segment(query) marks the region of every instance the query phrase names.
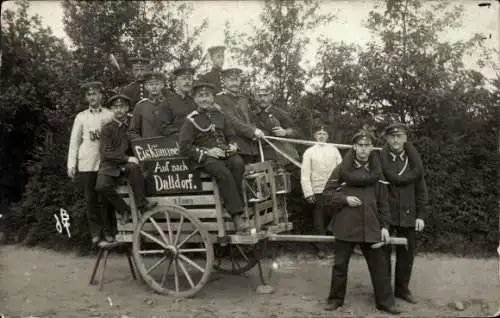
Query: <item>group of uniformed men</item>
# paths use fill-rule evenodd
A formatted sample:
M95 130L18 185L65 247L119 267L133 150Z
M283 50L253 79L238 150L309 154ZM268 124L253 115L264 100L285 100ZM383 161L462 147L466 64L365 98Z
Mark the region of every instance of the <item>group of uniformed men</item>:
M165 79L163 73L149 72L149 59L133 58L132 71L137 79L108 100L109 110L101 106L103 83L93 82L84 85L89 108L77 115L73 126L68 157L68 175L73 178L77 171L82 175L88 207L88 216L93 244L110 243L114 240L112 213L100 207L98 197L121 214L124 222L128 221L130 209L113 188L118 176L125 175L133 188L135 201L141 211L147 211L155 206L145 198L144 186L138 160L130 152L129 141L138 138L177 135L181 153L190 158L194 168L201 167L215 178L228 211L238 230L243 231L250 227L244 216L242 185L245 164L259 161L257 139L269 135L284 137L301 137L286 111L272 105L272 92L269 86L259 88L254 102L241 93L241 70L236 68L223 69L224 47L215 47L208 50L214 65L211 71L194 82L195 69L183 66L174 69L174 91L165 95ZM415 232L423 229L424 208L427 200L421 157L407 140L407 130L402 124L392 124L385 130L387 143L379 155L372 151L375 137L370 131L362 129L353 138L353 147L343 158L335 147L327 144L316 144L305 152L302 163L301 181L304 197L313 207L317 234L325 234L325 213L329 222L329 230L336 237L331 289L327 310L334 310L343 305L345 294L349 259L355 246L359 245L368 264L374 288L377 308L390 313L402 312L394 306L394 295L412 303L416 302L408 288L415 249ZM388 240L390 232L406 237L409 243L408 250L397 247L396 277L394 294L391 287L390 249L371 249L371 244ZM265 158L283 166L286 160L269 147L264 147ZM322 126L314 132L316 140L325 143L329 135ZM285 147L285 153L298 161L300 156L294 147ZM134 109L129 123L127 114L132 105Z

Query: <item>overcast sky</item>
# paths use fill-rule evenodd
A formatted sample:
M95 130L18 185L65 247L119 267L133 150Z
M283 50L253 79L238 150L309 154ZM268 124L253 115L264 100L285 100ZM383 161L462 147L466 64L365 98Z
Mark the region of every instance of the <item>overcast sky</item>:
M189 22L194 25L199 24L204 18L208 18L209 25L207 30L202 36L202 44L204 48L224 43L224 25L228 20L234 30L250 31L249 24L258 21L258 16L263 5L263 1L216 1L200 0L189 2L194 5L195 10ZM337 16L336 21L327 26L319 28L310 34L311 43L307 49L305 56L306 60L312 61L317 48L316 37L324 35L334 40L352 43L363 44L370 40L370 33L363 25L363 21L367 18L369 11L373 9L375 1L364 1L360 0L342 1L321 1L321 12L334 12ZM499 1L453 0L450 2L463 4L465 8L465 14L463 20L463 27L450 33L443 35L443 39L457 40L470 38L474 33L479 32L492 37L487 41L489 47L499 48ZM31 1L30 13L40 15L44 24L50 27L55 35L65 39L68 44L71 43L64 32L62 20L63 10L60 1ZM3 2L2 10L14 7L14 1ZM476 5L482 2L491 2L491 7L480 7ZM476 57L471 57L465 60L471 67ZM489 77L493 74L490 70L483 70L484 74Z

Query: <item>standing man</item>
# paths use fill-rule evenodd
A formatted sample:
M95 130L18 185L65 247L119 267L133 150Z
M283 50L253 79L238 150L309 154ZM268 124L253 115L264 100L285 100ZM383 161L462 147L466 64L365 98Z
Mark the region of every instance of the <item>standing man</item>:
M258 148L255 140L264 136L262 130L256 127L252 120L249 107L249 99L241 94L241 78L242 70L237 68L231 68L223 71L224 85L224 90L215 97L215 102L222 107L224 113L234 128L236 133L236 141L239 148L238 152L242 157L246 164L258 161Z
M130 98L131 100L131 105L134 106L141 100L146 97L146 90L144 86L143 75L150 71L150 60L140 56L136 56L138 57L133 57L129 60L132 64L132 73L135 80L129 84L122 89L120 93Z
M213 84L216 88L216 93L221 92L223 87L222 83L223 81L222 76L222 72L224 63L225 51L225 46L215 46L208 48L208 52L213 65L212 69L207 73L202 75L201 78L202 80Z
M314 137L316 141L325 144L317 144L310 147L304 153L301 168L301 184L303 193L306 200L312 209L314 227L316 235L326 235L325 221L327 218L322 200L322 194L329 177L333 171L342 161L341 155L337 147L331 144L326 144L329 136L323 125L315 130ZM326 250L325 244L314 244L320 258L324 258Z
M184 67L180 66L172 72L175 77L174 84L174 93L167 97L165 101L166 106L161 109L160 117L162 134L163 136L178 135L187 115L197 109L195 102L191 96L191 92L193 84L193 78L195 71L192 67Z
M297 138L301 135L295 126L290 116L282 109L272 105L273 96L272 95L272 91L270 86L263 86L258 88L256 95L257 106L253 112L254 120L258 128L262 130L267 135L273 135L278 137L291 138ZM265 143L263 146L264 158L274 160L281 166L284 167L290 164L290 161L275 151L272 147ZM273 141L279 149L280 149L289 156L299 162L299 155L294 145L287 142Z
M107 123L113 119L113 113L109 110L101 107L103 86L102 82L91 82L81 85L85 92L85 97L90 107L76 115L72 128L67 163L68 175L72 180L78 171L83 184L85 197L87 202L87 216L93 244L97 244L103 236L110 240L112 230L104 228L105 221L103 219L103 206L100 204L97 192L95 190L97 175L100 163L100 156L99 152L101 129Z
M390 229L391 234L407 238L409 247L396 246L395 284L394 291L395 296L413 304L417 303L409 289L409 285L414 259L416 243L416 232L421 232L424 228L424 221L428 199L428 194L423 172L423 165L419 154L412 144L408 142L406 127L400 123L393 123L385 129L386 144L381 153L382 164L384 175L390 183L388 187L389 191L389 202L391 210ZM391 257L392 247L388 246L387 251L388 272L391 277Z
M165 80L163 74L158 72L152 72L144 74L144 83L148 96L137 103L134 109L132 118L129 129L129 137L131 141L138 138L145 138L161 136L163 135L163 131L161 121L159 117L163 113L165 105L164 100L162 95L162 91L165 86Z
M386 269L386 261L385 252L382 248L372 249L370 245L381 241L386 242L390 241L389 230L389 221L390 213L387 198L387 190L378 156L372 152L375 137L370 131L362 129L352 137L353 147L350 154L346 155L343 162L335 168L327 183L325 190L325 199L332 207L333 216L329 227L336 239L334 243L334 264L332 270L331 286L328 298L328 305L325 310L335 310L343 305L345 297L348 272L348 266L354 247L359 244L367 263L374 290L376 305L377 309L393 314L402 313L399 309L395 307L395 301L391 286L390 277Z
M210 83L198 83L194 88L194 99L197 105L197 110L188 115L182 127L179 138L181 154L189 157L196 167L200 167L215 178L228 213L232 216L237 231L245 230L250 226L245 218L242 190L244 167L243 159L237 154L236 138L233 128L225 116L214 103L214 95L215 87Z

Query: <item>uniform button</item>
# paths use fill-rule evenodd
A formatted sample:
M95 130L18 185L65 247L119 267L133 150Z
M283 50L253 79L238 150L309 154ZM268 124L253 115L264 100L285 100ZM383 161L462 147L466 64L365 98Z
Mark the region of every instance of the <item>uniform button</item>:
M410 214L410 211L408 210L406 210L406 214Z

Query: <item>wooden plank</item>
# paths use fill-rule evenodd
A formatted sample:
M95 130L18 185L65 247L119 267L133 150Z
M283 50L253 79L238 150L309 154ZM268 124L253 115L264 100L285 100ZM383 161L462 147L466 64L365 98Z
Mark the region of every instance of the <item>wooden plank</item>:
M207 209L194 208L192 209L188 208L187 210L194 216L195 216L200 219L214 219L217 217L217 213L215 208L205 208ZM231 216L226 212L225 211L223 217L229 220Z
M183 206L215 206L215 199L214 195L209 194L205 195L192 195L172 196L152 197L148 197L148 200L158 203L158 205L166 205L171 204ZM123 198L126 203L129 204L129 198Z
M206 182L202 182L202 191L213 191L214 189L214 183L211 181L204 181ZM126 185L121 185L116 188L117 192L118 193L124 195L124 194L128 195L128 189ZM186 195L189 195L187 192Z

